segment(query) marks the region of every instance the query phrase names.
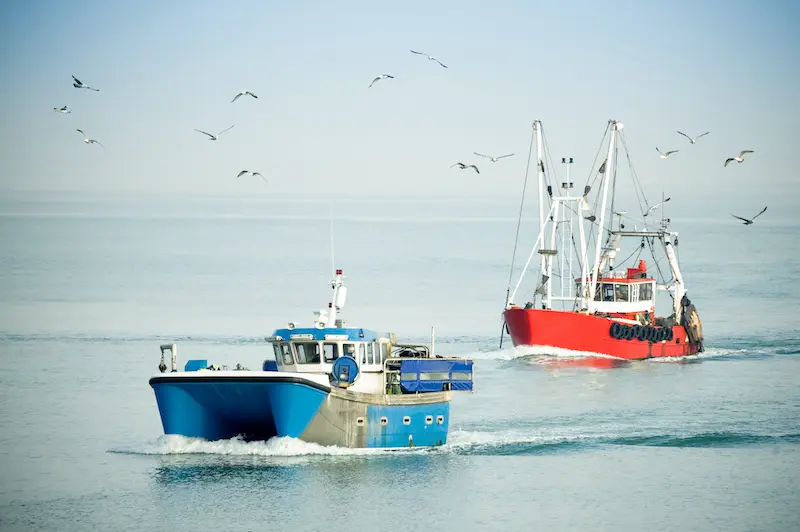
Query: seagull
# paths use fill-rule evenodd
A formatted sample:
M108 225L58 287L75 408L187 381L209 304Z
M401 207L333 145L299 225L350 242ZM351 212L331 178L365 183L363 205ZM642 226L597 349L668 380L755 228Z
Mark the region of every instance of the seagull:
M53 108L55 112L64 114L68 114L71 113L71 109L70 111L66 105L61 108L57 108L55 107Z
M664 200L649 207L647 211L642 216L646 217L652 212L660 206L667 202L672 198L669 197Z
M104 147L103 144L98 141L93 139L89 139L86 135L81 129L77 129L77 131L81 133L84 137L84 141L86 144L90 144L95 143L101 146L102 147Z
M660 157L664 159L668 158L669 155L673 153L680 151L678 150L674 150L668 151L665 153L661 152L659 148L656 147L657 151L661 154Z
M203 131L196 129L195 130L208 136L210 140L214 141L218 139L223 133L229 130L235 126L233 125L223 130L216 135L213 135L204 131Z
M455 166L459 166L460 169L463 170L467 168L473 168L479 175L480 171L476 165L466 165L461 162L459 162L452 165L451 164L451 168Z
M742 163L743 161L743 156L747 153L753 153L753 150L742 150L737 157L728 158L725 162L724 164L725 168L731 161L735 161L738 163Z
M688 139L689 139L690 143L693 144L702 137L710 133L711 132L706 132L694 138L694 139L689 136L683 132L677 131L677 133L684 136Z
M368 87L369 89L376 82L382 79L390 78L392 79L395 77L389 74L382 74L374 79Z
M267 181L262 174L258 172L254 172L247 170L241 170L237 176L237 179L245 175L249 174L253 176L260 176L265 182L266 183Z
M762 214L767 210L767 209L766 205L762 211L761 211L751 219L747 219L736 215L730 214L734 217L740 220L742 220L744 225L749 225L754 223L755 218L756 218Z
M231 103L235 102L239 97L246 95L248 95L258 100L258 96L247 90L238 93L231 101Z
M491 162L497 162L499 159L512 156L515 154L513 153L511 154L494 157L482 154L476 152L472 152L476 155L490 159Z
M77 78L73 75L72 74L73 81L74 79L73 86L76 88L82 88L95 91L99 91L99 89L94 88L87 85L85 85Z
M435 61L443 67L448 68L447 66L442 63L437 59L436 58L425 53L412 50L410 50L412 53L425 56L430 60L431 60Z

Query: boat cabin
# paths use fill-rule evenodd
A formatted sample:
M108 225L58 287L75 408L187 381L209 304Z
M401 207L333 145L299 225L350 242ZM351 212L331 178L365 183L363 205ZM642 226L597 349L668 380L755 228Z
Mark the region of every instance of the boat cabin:
M265 339L273 346L275 361L269 360L264 361L264 370L297 373L327 374L332 384L358 392L398 394L456 390L472 391L472 361L438 357L432 358L427 346L396 344L393 335L382 335L371 330L356 328L294 328L276 330L274 335Z
M656 279L647 277L645 261L640 261L637 268L629 268L624 272L603 272L597 282L594 296L591 306L595 313L634 320L641 322L652 322L654 318L655 304L654 298L656 283ZM580 291L580 279L576 280L578 292Z

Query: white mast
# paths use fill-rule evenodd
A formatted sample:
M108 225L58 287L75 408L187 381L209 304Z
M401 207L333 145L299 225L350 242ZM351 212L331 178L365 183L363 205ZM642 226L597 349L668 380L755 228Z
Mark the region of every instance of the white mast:
M543 154L542 127L541 120L534 120L534 128L536 140L537 158L538 189L539 203L539 220L540 222L539 229L543 239L541 243L544 243L545 217L544 204L544 177ZM546 262L545 255L541 255L540 260L540 275L544 275L546 270ZM546 294L543 294L543 301L549 300L550 294L550 286L545 286Z
M622 128L622 124L615 120L608 120L612 125L611 134L606 162L605 181L604 181L598 233L596 239L596 247L594 263L591 279L589 298L593 301L599 274L601 247L602 249L605 215L609 184L614 177L616 171L614 157L616 136L617 131Z

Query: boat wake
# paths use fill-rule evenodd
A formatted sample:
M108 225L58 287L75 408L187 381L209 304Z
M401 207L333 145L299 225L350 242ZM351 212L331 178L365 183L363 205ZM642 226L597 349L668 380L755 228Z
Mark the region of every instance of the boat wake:
M110 453L172 457L211 456L225 457L231 460L246 458L261 458L287 465L304 462L311 458L362 457L386 457L400 454L487 455L497 456L510 455L545 455L608 449L612 447L707 448L725 448L757 445L800 444L800 433L763 434L751 432L720 431L700 432L679 431L669 432L645 432L597 431L590 429L527 429L523 428L494 431L478 430L453 430L445 446L393 449L354 449L331 446L323 446L288 437L276 437L267 441L247 442L237 438L227 440L213 441L170 435L143 446L111 449Z
M800 433L782 434L762 434L730 431L693 433L689 432L659 433L634 433L623 436L619 433L547 432L532 433L526 431L509 430L500 432L454 431L448 444L439 451L470 455L540 455L605 449L622 446L677 448L726 448L753 445L794 444L800 443Z
M775 356L800 354L800 345L781 343L775 345L743 344L734 341L732 346L709 347L702 353L678 357L659 357L641 360L628 360L604 354L570 350L556 347L538 346L522 346L499 349L493 348L479 349L468 354L472 359L505 362L514 362L531 365L587 366L592 367L623 367L635 364L666 363L688 363L714 359L729 359L762 358Z

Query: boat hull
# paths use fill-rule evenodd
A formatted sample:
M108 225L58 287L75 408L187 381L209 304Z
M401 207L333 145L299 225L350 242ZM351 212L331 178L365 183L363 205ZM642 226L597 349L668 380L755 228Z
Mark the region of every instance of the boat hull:
M699 351L698 346L689 342L685 328L679 325L670 326L671 331L655 332L666 328L660 327L638 327L617 325L614 332L611 327L615 322L609 318L575 312L513 307L504 311L504 318L514 346L532 346L564 349L577 352L602 354L628 360L637 360L661 357L681 357L695 354ZM668 339L656 339L667 334Z
M450 392L397 395L369 394L334 388L295 374L283 375L279 372L264 372L260 375L214 375L221 372L209 372L202 375L193 372L162 374L149 379L157 400L164 433L214 440L241 437L250 441L285 436L323 445L332 445L349 448L399 448L442 445L446 443L449 424Z

